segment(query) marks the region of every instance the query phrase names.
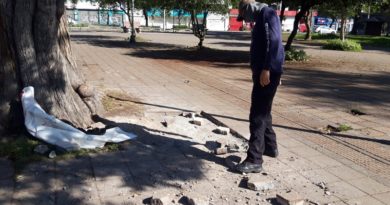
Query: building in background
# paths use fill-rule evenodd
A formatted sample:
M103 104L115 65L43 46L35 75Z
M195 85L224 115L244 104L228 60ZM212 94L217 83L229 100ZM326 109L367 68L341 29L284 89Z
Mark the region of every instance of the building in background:
M129 19L125 13L117 7L107 8L100 8L98 3L85 0L79 0L77 4L73 4L70 0L67 0L65 5L68 19L68 23L75 24L85 24L104 25L126 27L130 27ZM147 12L148 14L148 23L150 27L158 28L162 30L167 29L180 28L191 27L191 21L190 14L179 10L163 11L165 10L156 9ZM211 31L227 31L229 24L228 14L224 15L209 13L207 17L207 29ZM135 10L134 15L134 21L135 27L145 26L146 24L145 16L143 14L142 10ZM199 14L197 18L202 20L203 14Z

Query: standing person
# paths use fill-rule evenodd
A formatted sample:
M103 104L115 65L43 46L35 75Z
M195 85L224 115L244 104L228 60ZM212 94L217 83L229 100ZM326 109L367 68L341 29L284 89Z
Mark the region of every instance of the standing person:
M272 127L272 118L271 113L272 103L283 72L282 66L284 61L284 50L281 38L281 27L279 19L275 11L266 4L257 2L254 0L241 0L239 4L239 14L237 18L238 21L255 22L255 25L252 31L252 38L250 50L251 64L253 85L250 114L250 134L249 146L246 159L241 164L237 165L236 170L245 173L257 173L262 171L263 155L276 158L278 156L278 152L275 132Z

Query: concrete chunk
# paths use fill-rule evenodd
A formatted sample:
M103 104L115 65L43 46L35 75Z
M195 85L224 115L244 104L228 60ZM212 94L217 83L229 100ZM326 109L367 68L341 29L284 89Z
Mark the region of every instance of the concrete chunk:
M269 190L274 188L275 187L273 181L250 181L250 179L247 183L247 187L252 190L257 191Z
M216 131L218 134L227 135L229 132L230 134L230 128L224 127L218 126L220 127L217 127Z
M171 204L171 201L170 201L168 196L154 196L151 198L150 205L167 205Z
M202 125L202 119L197 117L194 117L192 121L190 122L193 124L200 126Z
M219 147L226 147L224 146L228 145L228 143L226 139L222 138L221 139L217 139L216 142Z
M276 195L277 201L280 205L304 205L304 201L303 197L302 197L296 192L292 191L290 192L279 194Z
M214 153L217 155L222 155L228 153L228 149L225 147L221 148L218 148L214 150Z
M184 204L191 205L207 205L209 204L208 201L202 198L196 197L197 198L193 197L185 196L184 197L183 196L179 202Z

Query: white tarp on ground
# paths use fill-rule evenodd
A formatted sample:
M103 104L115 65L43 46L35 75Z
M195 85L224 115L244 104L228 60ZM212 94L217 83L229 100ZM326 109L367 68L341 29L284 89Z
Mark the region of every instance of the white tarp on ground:
M72 150L76 150L82 148L87 149L102 148L106 142L112 142L116 143L132 139L137 135L123 131L119 127L107 129L104 135L93 135L87 134L58 119L53 116L46 113L36 101L34 97L34 88L30 86L23 89L22 100L22 104L24 112L25 121L25 125L29 133L35 137L40 139L46 142L63 148L69 151Z

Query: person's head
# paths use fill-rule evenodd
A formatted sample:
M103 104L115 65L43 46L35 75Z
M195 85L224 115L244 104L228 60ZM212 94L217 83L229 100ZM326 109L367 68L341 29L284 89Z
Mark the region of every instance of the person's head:
M237 17L237 21L242 21L244 20L246 22L254 22L256 17L256 16L265 4L262 4L253 0L240 0L238 9L239 11L239 13Z

